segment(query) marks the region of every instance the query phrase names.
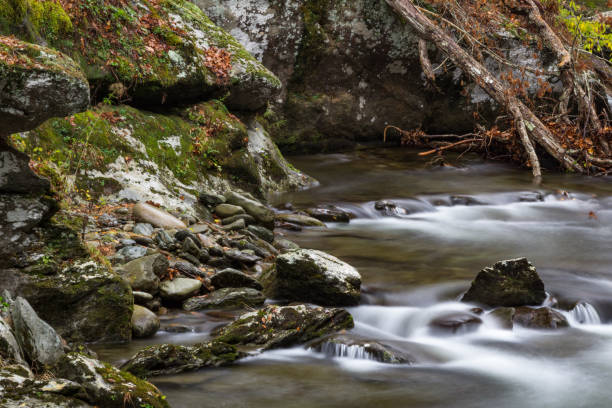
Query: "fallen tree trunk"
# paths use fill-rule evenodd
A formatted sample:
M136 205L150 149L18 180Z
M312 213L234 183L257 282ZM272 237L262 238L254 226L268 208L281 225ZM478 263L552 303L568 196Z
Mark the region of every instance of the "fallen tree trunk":
M432 42L469 76L491 97L511 113L529 159L535 179L539 180L541 176L539 162L532 143L532 139L541 146L565 168L578 172L584 172L583 168L577 163L575 159L567 155L565 150L544 123L519 99L515 95L510 87L502 83L471 55L460 46L452 37L426 17L410 0L385 0L391 7L410 24L422 39Z

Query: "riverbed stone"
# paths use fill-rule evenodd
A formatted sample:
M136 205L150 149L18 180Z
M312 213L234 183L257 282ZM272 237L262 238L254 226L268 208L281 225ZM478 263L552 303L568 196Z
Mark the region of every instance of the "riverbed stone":
M325 227L325 224L321 221L315 218L306 215L298 214L287 214L281 213L283 214L276 214L276 221L283 223L288 223L306 227Z
M309 216L317 219L324 222L332 222L349 223L351 218L351 214L333 205L325 205L307 209L305 211Z
M173 228L178 229L183 229L187 228L184 222L165 211L161 209L146 203L138 203L133 208L133 215L134 219L143 223L148 223L158 228L171 229Z
M263 289L262 285L254 278L240 271L230 268L228 268L218 272L211 277L211 283L216 289L227 288L242 288L240 287L250 288L262 291Z
M517 307L514 312L513 317L513 323L527 328L540 329L553 329L569 327L569 324L564 315L557 311L548 307L535 308L525 307Z
M163 299L173 302L180 302L198 294L202 286L202 282L198 279L182 278L175 278L175 279L162 282L160 285L160 294Z
M64 354L61 338L51 326L40 318L28 302L23 297L17 297L11 305L10 310L11 317L14 325L16 338L22 349L26 357L33 365L41 367L54 365Z
M154 227L149 223L136 223L132 231L135 234L146 236L151 236L154 232Z
M229 365L236 361L242 355L238 353L236 347L228 344L216 341L212 341L207 343L198 344L194 346L185 346L168 344L154 345L146 348L140 351L126 362L121 369L143 378L162 375L170 375L188 371L192 371L207 367L217 367Z
M261 226L253 225L249 225L247 228L248 230L261 239L271 244L274 240L274 232L269 229Z
M164 275L170 265L166 257L160 254L154 254L134 260L116 268L115 271L129 283L133 290L142 291L154 294L158 291L160 282L159 277Z
M274 212L258 201L245 195L231 191L225 194L228 203L240 206L260 224L267 227L272 227L274 220Z
M464 302L472 302L491 307L511 307L531 305L540 305L546 298L544 284L538 275L534 266L525 258L519 258L497 262L493 266L484 268L477 276L466 294L460 299Z
M268 306L262 309L241 315L238 319L220 330L216 339L220 341L238 346L242 351L266 350L289 347L304 343L320 337L353 328L354 324L352 317L346 310L335 308L326 308L305 305L281 306Z
M383 342L369 339L347 333L336 334L320 339L316 340L309 344L309 348L318 352L325 354L330 357L349 357L358 358L375 361L388 364L409 364L416 361L415 357L409 354Z
M237 309L251 307L255 307L263 305L265 301L265 297L262 292L251 288L222 288L205 295L189 298L183 304L183 310L190 311L212 309Z
M304 301L326 306L342 306L358 304L360 297L361 276L355 268L335 257L322 251L305 249L293 250L277 257L275 267L260 279L264 286L266 295L272 298L293 301Z
M115 253L109 260L114 264L124 264L143 257L146 256L149 250L148 248L141 246L133 245L135 246L127 246L122 248Z
M132 321L132 330L134 338L145 338L153 336L159 329L160 325L160 321L156 314L144 307L139 305L134 305L134 310L131 321Z
M245 213L245 210L241 207L236 205L228 204L219 204L214 208L214 212L221 218L226 218Z
M482 323L482 319L473 313L461 312L455 312L436 317L429 324L430 330L437 334L464 334L477 330Z

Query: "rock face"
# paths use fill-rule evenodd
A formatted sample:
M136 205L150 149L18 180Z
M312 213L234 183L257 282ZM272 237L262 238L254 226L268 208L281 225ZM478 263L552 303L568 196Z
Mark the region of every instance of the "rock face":
M52 46L66 53L81 63L91 83L119 98L128 94L137 103L143 105L160 105L223 95L228 89L230 94L225 101L234 108L244 110L255 110L262 107L279 92L281 83L275 76L245 50L233 37L211 22L201 10L187 0L171 0L158 3L139 1L123 4L124 13L117 13L112 1L98 1L95 7L76 10L59 6L40 18L49 25L56 24L57 32L40 28L40 21L34 20L28 2L23 3L19 9L0 15L0 34L14 34L29 41L46 41ZM116 32L102 29L108 24L124 28ZM85 42L87 47L76 47L71 44ZM66 38L71 38L70 45L66 45ZM113 51L112 55L108 50L109 46Z
M18 296L11 306L10 312L15 328L16 337L28 360L37 366L43 367L46 365L55 365L64 354L61 339L52 327L44 321L40 319L34 310L26 300Z
M191 371L207 367L216 367L228 365L237 360L240 356L235 347L221 342L214 341L207 343L200 344L193 346L182 346L166 344L147 347L139 352L121 367L121 369L140 377L147 377L161 375L169 375L187 371Z
M267 350L292 346L305 343L311 340L342 330L354 328L353 317L344 309L329 309L302 305L281 307L275 306L268 306L263 309L245 314L229 325L220 330L216 339L220 341L238 346L241 350Z
M236 309L261 306L265 301L265 297L260 291L249 288L223 288L202 296L194 297L187 300L183 303L183 309L189 311L211 309Z
M89 86L83 74L77 65L71 59L56 51L36 45L22 42L15 39L0 36L0 80L3 85L0 89L0 137L6 136L18 132L30 130L52 117L63 117L86 109L89 103Z
M295 301L303 301L328 306L356 305L360 298L360 292L361 278L356 269L335 257L321 251L304 249L300 249L283 254L277 257L275 268L260 280L264 284L266 296L274 298Z
M55 328L62 337L75 342L119 342L128 341L131 337L131 323L133 297L129 286L118 276L92 261L84 262L80 261L51 275L31 275L15 269L4 270L0 285L0 289L6 289L13 294L24 297L45 321Z
M132 332L134 338L145 338L153 336L159 329L160 325L160 320L155 314L146 308L138 305L134 305L134 312L132 316Z
M280 77L286 89L282 96L281 116L292 124L273 133L282 150L303 152L309 150L337 150L354 144L355 140L378 140L385 126L390 123L406 129L420 128L435 133L472 131L474 119L469 116L480 102L479 112L491 110L492 103L480 88L471 84L466 85L467 97L461 96L465 79L460 70L452 68L445 72L437 72L437 84L444 90L445 98L428 88L419 63L417 37L408 24L403 23L384 2L364 0L340 0L336 1L290 0L282 2L267 0L194 0L213 21L231 33L255 56ZM508 37L505 57L517 64L545 71L555 65L533 43L527 46L507 33L495 34ZM438 66L445 57L432 46L428 52L433 66ZM530 93L538 86L536 77L529 75ZM491 58L485 58L486 64L497 73L501 73Z
M178 229L183 229L187 226L180 220L164 211L146 203L139 203L133 207L133 215L136 220L144 223L148 223L158 228L171 229L173 228Z
M546 296L544 289L544 284L538 275L534 266L525 258L497 262L491 267L484 268L476 277L467 293L462 298L462 302L472 302L492 307L510 307L532 305L539 305L545 300Z

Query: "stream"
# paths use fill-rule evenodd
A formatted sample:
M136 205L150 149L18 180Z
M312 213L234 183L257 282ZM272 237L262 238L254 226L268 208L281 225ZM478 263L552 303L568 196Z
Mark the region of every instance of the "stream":
M413 357L415 363L392 365L375 362L359 347L328 347L322 353L299 348L269 352L243 361L233 367L209 370L152 379L175 408L204 407L497 407L610 407L612 398L612 308L612 184L605 179L560 174L544 176L544 185L533 187L530 171L499 163L485 162L471 155L449 160L458 167L431 167L411 150L371 148L350 153L291 158L294 165L319 180L320 184L310 190L271 197L275 204L291 203L296 209L331 203L357 215L349 224L329 223L327 229L313 228L297 232L283 231L287 238L304 247L324 250L356 267L363 277L362 305L349 309L355 320L353 335L384 342ZM433 331L429 324L434 318L457 312L469 312L474 306L456 301L482 268L500 260L526 256L536 267L550 296L548 303L557 305L570 322L570 328L546 331L520 328L505 331L495 319L482 315L483 323L472 331L450 334ZM208 338L212 329L231 320L231 313L189 313L175 312L161 318L164 329L152 339L98 349L101 358L118 364L147 344L158 343L194 344ZM377 200L392 200L405 210L385 215L373 208ZM569 313L575 302L585 302Z

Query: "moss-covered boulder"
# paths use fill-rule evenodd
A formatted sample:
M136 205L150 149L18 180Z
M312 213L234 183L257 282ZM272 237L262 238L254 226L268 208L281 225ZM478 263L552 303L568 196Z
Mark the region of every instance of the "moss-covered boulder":
M268 306L262 309L242 315L235 321L220 330L216 339L222 342L238 346L240 350L248 351L257 350L267 350L294 346L299 344L303 344L311 340L340 331L353 328L354 323L351 315L345 309L315 307L304 305L297 305L293 306Z
M77 112L85 110L89 102L89 88L83 73L73 60L63 54L48 48L23 42L11 37L0 37L0 139L12 133L29 130L37 126L52 117L62 117ZM4 2L0 8L9 7Z
M361 277L357 270L350 265L322 251L305 249L299 249L282 254L277 257L275 267L265 274L260 280L264 286L264 291L268 297L285 300L309 302L326 306L338 306L355 305L359 302L360 296Z
M104 92L96 96L110 95L116 99L132 98L134 102L143 105L171 104L188 100L199 100L229 92L226 100L230 106L240 109L255 110L262 107L280 91L280 82L274 75L252 56L229 34L214 24L197 6L186 0L141 1L107 0L83 2L14 0L0 8L0 33L14 34L27 41L45 43L68 54L81 65L92 85Z
M471 302L490 307L512 307L532 305L540 305L546 298L544 284L537 273L535 268L525 257L497 262L493 266L484 268L476 277L470 287L461 300L465 302Z
M60 269L51 255L41 255L39 264L23 269L9 269L3 271L3 277L0 281L0 288L27 299L39 316L48 323L65 339L75 342L123 342L131 339L131 324L133 297L129 285L106 267L92 261L77 261Z
M203 368L210 367L217 367L231 364L242 356L237 350L235 346L229 345L221 342L213 341L212 342L204 343L193 346L183 346L166 344L151 346L140 351L123 365L121 369L140 377L145 377L174 374L187 371L192 371Z
M117 408L126 406L126 398L133 406L140 407L165 408L169 406L162 393L153 385L129 373L116 368L78 353L69 353L60 360L53 372L58 376L82 385L86 393L86 400L93 405L103 408Z
M212 309L241 309L260 306L264 304L265 300L264 294L258 290L246 287L240 288L232 288L219 289L207 294L190 298L185 301L182 306L184 310L189 311Z

